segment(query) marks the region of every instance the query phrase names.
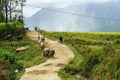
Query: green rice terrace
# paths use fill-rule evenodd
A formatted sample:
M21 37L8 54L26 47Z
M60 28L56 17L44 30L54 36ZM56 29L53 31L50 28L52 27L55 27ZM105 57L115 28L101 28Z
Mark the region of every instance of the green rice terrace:
M62 80L120 80L120 32L60 32L42 31L43 30L39 31L41 34L49 38L50 39L54 40L58 40L59 38L59 36L63 36L64 41L62 42L67 45L68 45L70 49L74 52L75 56L75 58L71 61L70 61L68 65L64 66L59 72L59 75Z

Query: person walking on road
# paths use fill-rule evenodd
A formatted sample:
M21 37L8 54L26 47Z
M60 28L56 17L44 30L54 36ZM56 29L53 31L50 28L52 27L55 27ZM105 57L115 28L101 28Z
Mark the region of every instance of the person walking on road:
M63 41L63 37L61 35L59 38L60 43L64 42Z

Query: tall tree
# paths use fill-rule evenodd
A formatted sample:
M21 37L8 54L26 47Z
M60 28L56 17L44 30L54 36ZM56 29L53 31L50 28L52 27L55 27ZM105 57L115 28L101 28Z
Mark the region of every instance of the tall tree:
M26 1L27 0L0 0L0 12L5 13L6 13L6 18L7 20L9 16L9 19L13 19L12 18L13 13L15 16L15 13L19 14L16 12L21 12L22 14L21 8L20 10L21 6L20 8L21 4L23 5Z
M4 20L3 7L4 9L4 0L0 0L0 22L3 22Z

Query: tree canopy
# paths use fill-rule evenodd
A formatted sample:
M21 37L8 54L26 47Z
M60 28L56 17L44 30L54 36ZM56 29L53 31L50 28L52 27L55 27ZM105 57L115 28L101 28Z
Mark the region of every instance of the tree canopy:
M22 7L23 7L25 2L27 1L25 0L0 0L0 15L1 13L0 17L2 17L4 16L2 15L7 15L5 16L6 18L7 19L11 19L15 17L17 17L17 18L21 16L22 17L23 17L22 14ZM5 20L2 18L0 19L0 23L1 22Z

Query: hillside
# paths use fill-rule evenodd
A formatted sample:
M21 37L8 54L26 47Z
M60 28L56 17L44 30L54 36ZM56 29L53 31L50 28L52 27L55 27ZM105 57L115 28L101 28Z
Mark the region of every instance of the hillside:
M64 44L66 44L72 49L75 54L75 58L67 65L62 69L59 71L59 75L62 79L63 80L119 80L120 78L120 45L120 41L119 36L120 38L120 33L118 32L89 32L91 33L84 32L78 33L80 32L48 32L40 31L40 33L51 39L56 40L58 40L59 36L62 35L64 40ZM78 79L73 78L76 76ZM72 76L74 77L71 77Z
M40 29L47 30L64 31L120 31L120 24L118 19L120 18L120 14L119 16L120 10L120 2L118 1L109 1L111 2L101 3L90 3L84 4L82 5L77 3L77 4L72 5L65 7L59 8L49 7L45 7L47 8L54 9L52 10L62 11L84 15L96 17L100 17L110 19L117 19L112 21L110 20L105 20L101 19L93 18L82 16L73 15L69 14L62 13L54 11L43 9L39 11L35 14L26 20L25 21L26 27L29 27L33 29L35 26L39 26Z

